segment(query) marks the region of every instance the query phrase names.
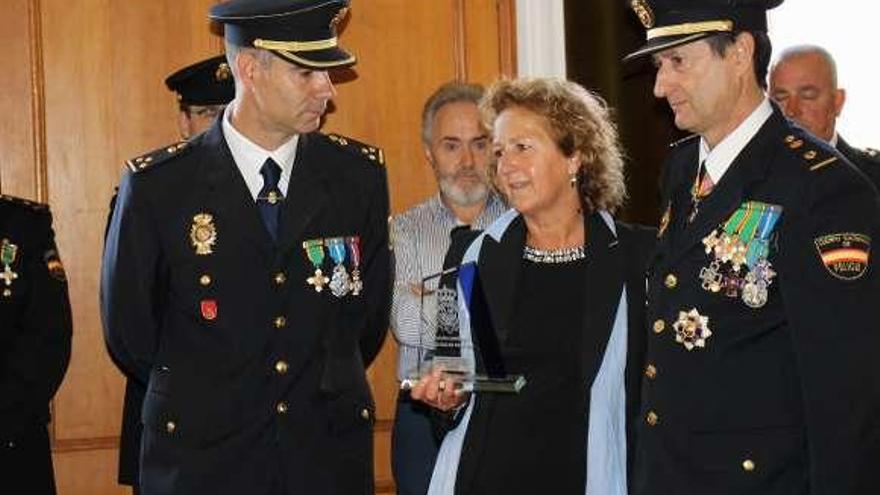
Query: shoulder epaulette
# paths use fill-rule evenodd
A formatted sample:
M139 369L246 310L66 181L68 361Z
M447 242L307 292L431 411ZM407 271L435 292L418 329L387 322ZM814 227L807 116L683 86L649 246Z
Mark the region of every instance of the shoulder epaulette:
M383 150L379 148L363 143L348 137L335 134L328 134L327 136L330 141L336 144L340 147L351 153L381 165L385 163Z
M880 161L880 153L877 149L869 148L864 148L864 153L870 158L875 161Z
M838 156L828 152L828 150L815 146L811 139L804 136L797 136L793 134L787 134L783 140L783 142L790 152L800 156L800 158L804 160L810 171L815 171L821 169L838 161Z
M22 198L12 196L4 195L0 195L0 200L9 203L25 206L35 211L48 211L49 209L48 204L38 202Z
M674 148L691 140L699 136L699 134L692 134L690 135L685 137L677 140L669 144L669 148Z
M179 155L189 148L189 141L181 141L153 151L135 158L129 160L125 163L133 173L137 173L164 162L171 158Z

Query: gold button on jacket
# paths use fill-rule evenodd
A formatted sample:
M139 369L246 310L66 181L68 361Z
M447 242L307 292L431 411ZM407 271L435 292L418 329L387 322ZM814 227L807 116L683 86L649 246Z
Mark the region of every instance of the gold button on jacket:
M657 334L662 333L665 329L665 322L662 320L656 320L653 325L653 330L655 334Z

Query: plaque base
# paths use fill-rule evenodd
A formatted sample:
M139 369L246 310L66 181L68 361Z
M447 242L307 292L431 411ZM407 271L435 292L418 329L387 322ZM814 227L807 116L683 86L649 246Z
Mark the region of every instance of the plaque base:
M527 381L523 375L513 375L501 377L475 376L465 377L453 372L446 372L450 375L453 376L458 388L465 392L494 393L519 393L522 388L526 385ZM417 378L403 379L400 383L400 390L410 390L419 379Z

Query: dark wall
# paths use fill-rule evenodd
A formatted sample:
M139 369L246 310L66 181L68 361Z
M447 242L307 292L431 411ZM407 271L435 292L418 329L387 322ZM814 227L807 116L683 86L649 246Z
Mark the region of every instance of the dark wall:
M662 164L670 143L684 135L674 127L671 114L666 103L653 97L654 68L646 61L625 66L621 62L622 57L644 43L645 32L635 16L622 0L565 0L567 66L568 78L579 83L601 95L615 111L622 143L627 156L627 185L629 200L621 216L624 220L656 226L660 215L659 194L659 178Z

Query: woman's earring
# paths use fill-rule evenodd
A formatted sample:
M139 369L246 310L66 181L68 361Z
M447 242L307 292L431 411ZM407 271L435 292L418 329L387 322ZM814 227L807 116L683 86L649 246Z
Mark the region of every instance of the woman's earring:
M570 175L570 184L572 188L576 187L577 183L577 173L573 173L571 174Z

